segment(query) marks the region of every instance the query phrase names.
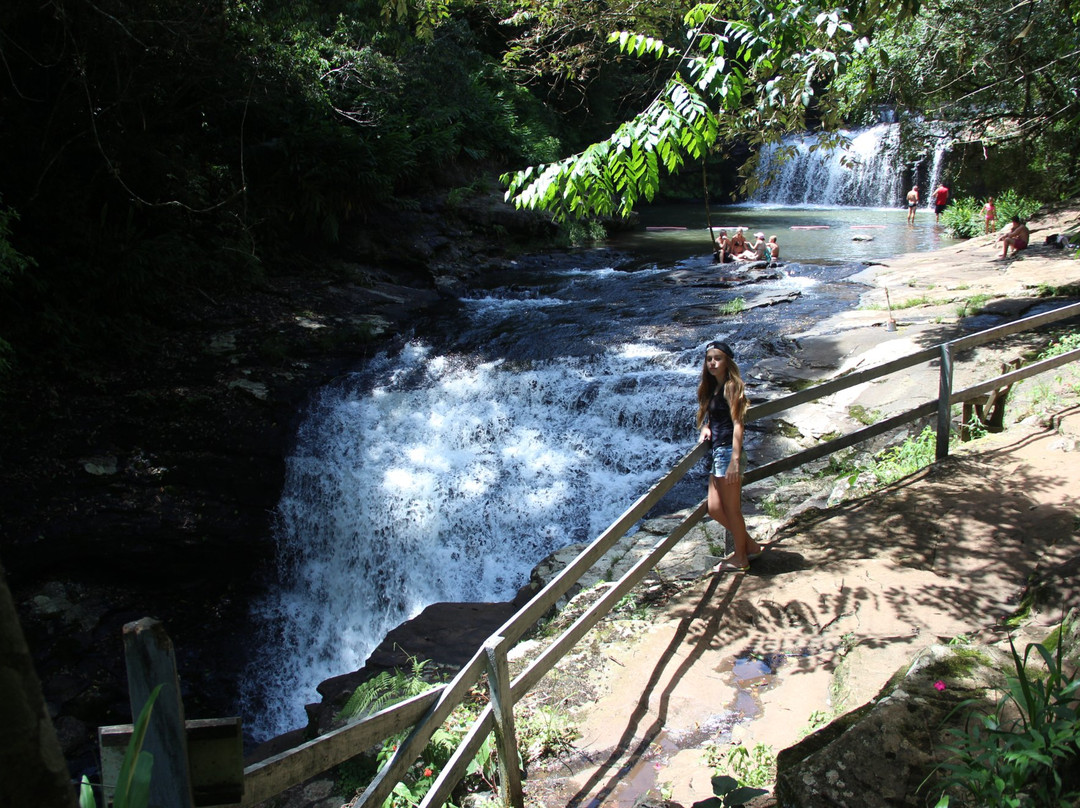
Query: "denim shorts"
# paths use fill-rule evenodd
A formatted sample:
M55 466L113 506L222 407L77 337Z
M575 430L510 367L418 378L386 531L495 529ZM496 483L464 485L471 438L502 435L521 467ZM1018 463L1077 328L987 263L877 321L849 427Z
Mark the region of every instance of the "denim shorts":
M713 448L712 453L712 460L710 472L713 476L720 477L725 477L732 458L733 450L731 446ZM740 474L745 464L744 455L740 455Z

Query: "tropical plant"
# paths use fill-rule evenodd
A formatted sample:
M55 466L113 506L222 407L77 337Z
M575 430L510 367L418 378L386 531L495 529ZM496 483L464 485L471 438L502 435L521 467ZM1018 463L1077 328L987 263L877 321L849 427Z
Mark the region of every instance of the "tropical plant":
M1056 653L1039 643L1028 644L1022 659L1010 640L1014 672L1007 677L1006 691L989 715L970 715L966 728L951 730L952 743L947 749L952 756L940 767L946 774L942 784L945 790L956 789L971 796L978 805L1043 808L1077 804L1080 799L1080 679L1063 668L1063 643L1057 642ZM1035 651L1045 666L1045 673L1035 670L1031 657ZM947 808L951 798L943 794L936 808Z
M374 713L391 705L425 692L432 687L431 677L424 672L431 660L420 660L417 656L408 655L409 663L408 669L396 669L392 671L383 671L371 679L359 685L339 712L338 717L348 720Z
M954 199L941 215L941 221L946 231L951 237L964 239L984 235L985 226L982 211L986 201L972 197L959 197ZM1014 215L1026 221L1043 206L1041 202L1020 196L1010 188L995 199L996 221L998 228L1011 221Z
M995 201L997 213L997 220L999 224L1008 223L1015 215L1023 221L1029 220L1042 206L1041 202L1021 196L1013 190L1009 189L1001 194Z
M981 213L984 203L972 197L960 197L953 200L940 216L940 220L950 238L965 239L976 237L983 234L985 227Z

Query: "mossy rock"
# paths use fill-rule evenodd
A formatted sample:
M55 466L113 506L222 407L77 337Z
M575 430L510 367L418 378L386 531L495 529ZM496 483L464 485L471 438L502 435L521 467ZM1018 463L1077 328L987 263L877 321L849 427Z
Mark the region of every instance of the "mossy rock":
M1009 655L999 649L939 646L928 647L910 664L896 672L873 700L839 718L778 755L776 793L778 804L812 808L921 806L934 803L940 790L936 774L949 728L962 726L968 711L956 709L967 701L975 709L991 710L1005 681L1002 671L1013 667Z

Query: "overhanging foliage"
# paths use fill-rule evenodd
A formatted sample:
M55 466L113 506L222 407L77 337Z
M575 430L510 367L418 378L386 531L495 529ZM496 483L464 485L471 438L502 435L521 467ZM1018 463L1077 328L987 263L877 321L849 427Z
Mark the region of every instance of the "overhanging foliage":
M624 32L613 33L609 39L623 54L654 57L672 63L671 79L647 108L619 127L609 138L563 160L505 175L506 197L518 207L549 210L558 219L628 214L641 199L651 200L659 187L662 169L674 174L688 158L698 159L721 144L742 140L753 146L805 127L811 105L828 126L837 122L834 108L819 99L820 91L841 75L853 57L867 48L868 21L911 13L915 4L896 4L888 9L873 3L825 7L799 3L754 1L734 10L718 3L698 4L685 15L687 48L679 50L654 37Z

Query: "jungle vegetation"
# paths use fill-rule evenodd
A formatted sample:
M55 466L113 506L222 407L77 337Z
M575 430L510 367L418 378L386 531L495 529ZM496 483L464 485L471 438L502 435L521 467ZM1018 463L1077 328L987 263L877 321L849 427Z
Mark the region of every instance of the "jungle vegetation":
M257 282L296 255L339 248L372 210L409 207L423 194L466 184L471 176L504 174L514 203L568 218L625 213L657 194L688 165L752 161L757 145L803 128L828 130L871 122L886 105L911 121L933 120L980 149L1013 156L1004 183L1046 200L1077 193L1080 181L1080 0L989 0L977 8L957 0L816 0L740 0L703 4L645 0L17 0L0 8L0 149L0 377L54 363L75 363L101 352L132 349L141 330L172 315L186 296L221 295Z

